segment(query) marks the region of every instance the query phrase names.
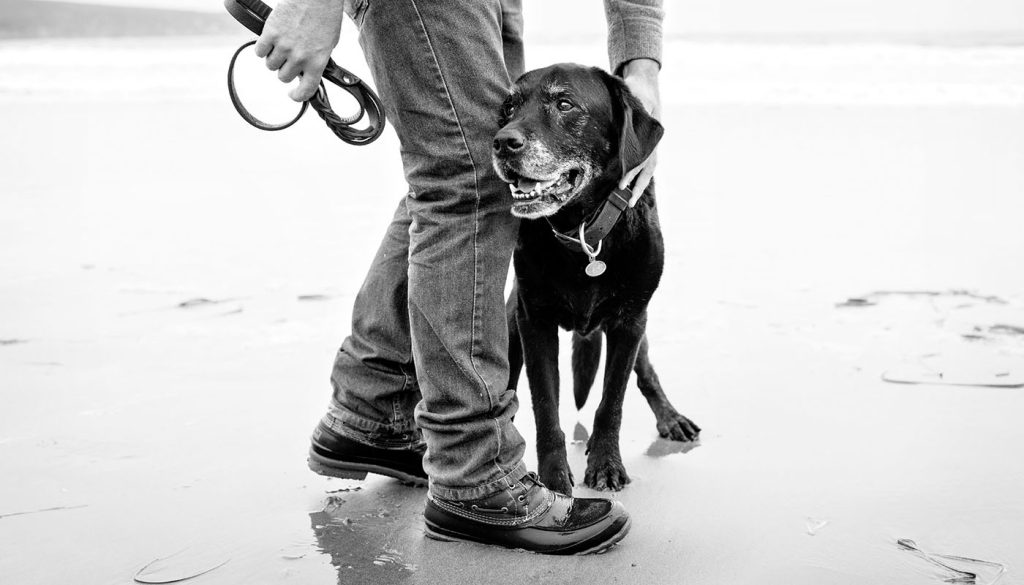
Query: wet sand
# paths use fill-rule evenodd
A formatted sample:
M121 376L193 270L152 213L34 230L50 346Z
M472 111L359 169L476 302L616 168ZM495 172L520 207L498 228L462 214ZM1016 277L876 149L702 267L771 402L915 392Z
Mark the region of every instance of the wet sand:
M1013 378L1024 366L1024 237L1020 224L1024 186L1024 102L1019 102L1021 50L972 53L802 48L787 56L764 48L671 43L658 191L669 256L665 279L651 309L652 360L676 405L705 429L697 449L659 439L639 391L628 395L621 449L634 483L617 495L634 515L633 532L620 546L598 557L554 558L425 540L420 522L425 493L379 477L363 483L323 479L305 469L306 439L328 400L331 357L347 329L351 302L390 212L404 191L394 135L358 150L339 143L312 116L287 132L262 134L242 124L223 95L223 66L239 38L198 40L19 41L0 47L0 356L0 582L27 585L63 582L129 583L140 569L154 581L211 570L190 583L485 583L492 582L758 584L942 583L951 573L899 548L896 539L911 538L924 550L999 562L1010 569L999 583L1024 583L1023 388L891 384L881 375L908 365L983 379ZM561 413L577 478L596 400L578 415L567 400ZM532 66L560 59L601 61L600 44L533 48ZM523 392L519 427L532 443L529 396ZM323 174L325 164L347 175L344 185ZM980 565L978 583L990 583L996 568ZM942 293L872 295L876 290Z

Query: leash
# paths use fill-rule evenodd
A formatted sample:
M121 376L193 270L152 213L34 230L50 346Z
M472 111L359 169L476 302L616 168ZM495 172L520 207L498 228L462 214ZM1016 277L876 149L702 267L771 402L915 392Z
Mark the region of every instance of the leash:
M300 119L310 105L336 136L347 143L355 145L369 144L378 138L384 130L386 119L380 99L367 84L359 78L330 59L327 64L322 77L348 92L359 104L359 110L354 116L342 117L334 112L329 101L325 86L322 80L313 97L303 103L298 114L291 121L276 125L259 120L244 107L236 91L234 80L234 69L237 58L243 50L255 44L255 40L244 44L236 50L230 61L227 78L229 96L234 107L243 119L251 125L262 130L273 131L286 129ZM260 0L224 0L225 8L238 22L257 35L261 35L266 21L272 12L271 8ZM365 117L369 125L361 130L353 126Z
M629 199L632 193L627 189L615 189L609 195L594 214L587 220L581 223L576 234L572 235L558 231L549 223L556 239L571 249L581 249L588 257L588 263L584 270L589 277L597 277L604 273L607 268L606 264L597 258L601 251L603 240L614 227L624 212L629 206Z

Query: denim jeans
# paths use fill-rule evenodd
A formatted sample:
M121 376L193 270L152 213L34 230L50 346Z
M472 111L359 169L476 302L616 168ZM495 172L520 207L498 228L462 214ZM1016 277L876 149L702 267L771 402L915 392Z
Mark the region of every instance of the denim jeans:
M510 193L492 169L490 153L500 105L523 68L520 0L350 0L347 10L360 29L360 40L388 118L399 138L409 194L401 201L355 301L351 333L339 350L332 374L333 400L327 420L336 431L357 440L382 446L414 448L422 438L428 447L424 462L433 495L452 499L474 499L509 487L527 473L523 463L524 441L511 422L519 403L508 387L507 333L503 293L519 223L510 213Z

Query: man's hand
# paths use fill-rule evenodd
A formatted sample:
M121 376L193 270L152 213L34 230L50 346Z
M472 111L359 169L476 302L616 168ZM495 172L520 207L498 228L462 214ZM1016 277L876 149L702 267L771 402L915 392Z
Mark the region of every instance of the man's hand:
M315 94L332 50L338 43L343 15L344 0L281 0L274 9L264 27L263 32L255 46L256 56L266 59L266 67L272 71L278 71L278 78L286 84L298 77L302 77L299 85L288 94L295 101L306 101Z
M649 59L635 59L627 63L623 69L623 78L630 91L641 101L652 116L660 121L661 110L658 77L660 66L656 61ZM632 208L640 198L651 181L657 162L657 149L642 164L625 174L620 181L619 188L624 189L636 178L629 204Z

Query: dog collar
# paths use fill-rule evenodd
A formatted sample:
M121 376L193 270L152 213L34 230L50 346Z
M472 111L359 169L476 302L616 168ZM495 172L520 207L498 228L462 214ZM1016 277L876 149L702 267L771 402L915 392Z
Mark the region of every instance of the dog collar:
M599 276L606 270L606 265L596 257L601 253L603 240L614 227L623 213L629 206L629 197L631 193L628 189L615 189L609 195L594 214L587 220L581 223L576 233L569 234L558 231L553 225L549 224L557 240L571 249L580 249L588 256L589 262L585 270L587 275L593 277Z

